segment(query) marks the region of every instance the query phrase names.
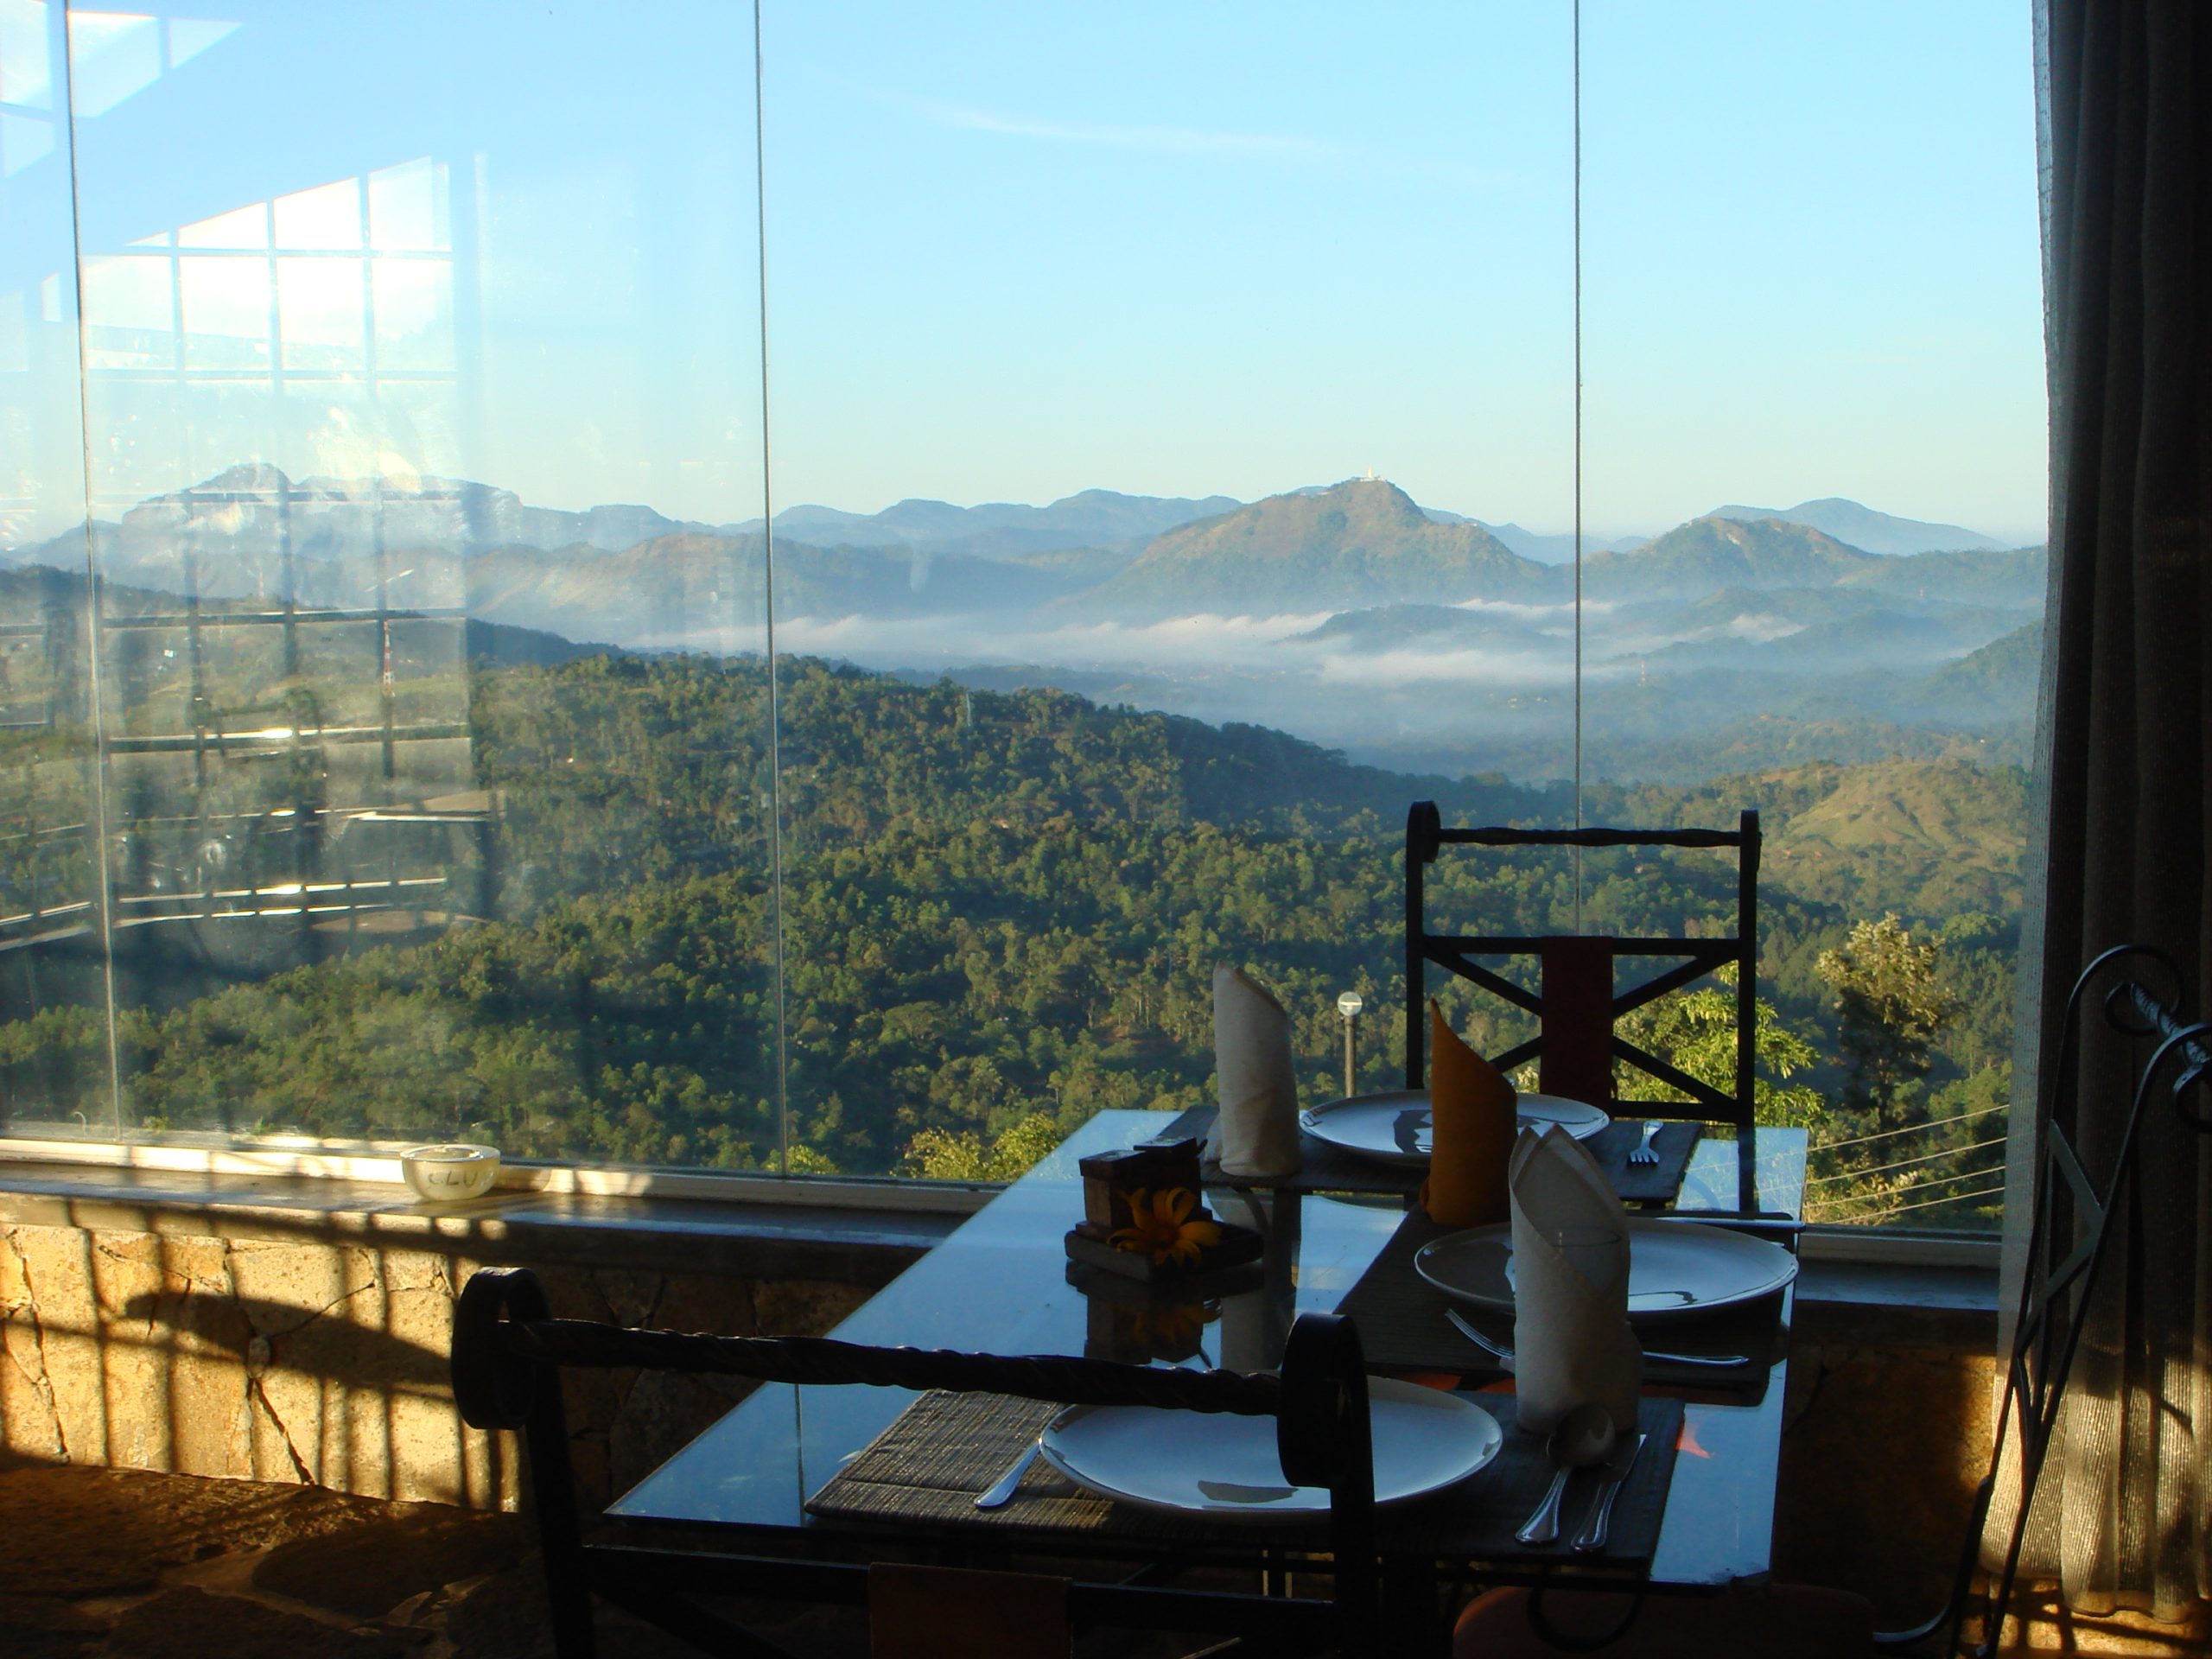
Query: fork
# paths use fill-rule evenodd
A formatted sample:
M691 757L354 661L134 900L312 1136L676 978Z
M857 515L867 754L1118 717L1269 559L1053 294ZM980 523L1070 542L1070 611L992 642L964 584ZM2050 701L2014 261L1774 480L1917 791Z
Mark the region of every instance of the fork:
M1688 1366L1734 1367L1745 1366L1751 1363L1748 1355L1689 1355L1645 1350L1644 1357L1656 1363ZM1487 1336L1454 1309L1446 1309L1447 1319L1466 1338L1501 1363L1510 1366L1515 1359L1513 1351Z
M1653 1144L1657 1134L1663 1126L1661 1121L1648 1121L1644 1123L1642 1141L1628 1156L1626 1162L1635 1166L1655 1166L1660 1161Z

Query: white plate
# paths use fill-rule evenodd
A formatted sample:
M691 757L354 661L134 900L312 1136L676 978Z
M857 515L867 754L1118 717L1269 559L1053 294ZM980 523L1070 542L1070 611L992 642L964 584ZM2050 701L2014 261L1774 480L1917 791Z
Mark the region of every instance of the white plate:
M1042 1436L1042 1456L1069 1479L1101 1496L1157 1511L1265 1522L1310 1521L1329 1510L1326 1488L1288 1485L1280 1467L1275 1419L1133 1406L1065 1408L1048 1424ZM1486 1411L1454 1395L1395 1379L1369 1378L1376 1502L1385 1505L1420 1497L1465 1479L1491 1463L1502 1446L1503 1433Z
M1306 1110L1300 1114L1301 1128L1316 1138L1359 1155L1386 1163L1426 1167L1431 1157L1429 1092L1422 1090L1393 1091L1351 1097ZM1541 1094L1520 1094L1516 1106L1520 1128L1540 1129L1556 1123L1578 1140L1586 1140L1604 1129L1611 1120L1601 1108L1575 1100Z
M1694 1224L1629 1218L1630 1255L1628 1315L1632 1323L1696 1314L1774 1294L1796 1277L1798 1258L1770 1242L1726 1229ZM1472 1305L1510 1314L1514 1311L1510 1224L1498 1224L1453 1234L1431 1243L1416 1254L1414 1266L1421 1276L1437 1289Z

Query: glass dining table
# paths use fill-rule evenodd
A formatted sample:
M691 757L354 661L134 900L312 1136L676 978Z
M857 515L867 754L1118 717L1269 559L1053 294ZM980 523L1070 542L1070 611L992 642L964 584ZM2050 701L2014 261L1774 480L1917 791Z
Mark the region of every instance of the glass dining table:
M838 1325L830 1335L849 1342L1007 1354L1084 1355L1094 1311L1070 1274L1062 1236L1083 1213L1079 1159L1149 1140L1171 1120L1158 1112L1103 1111ZM867 1529L810 1514L805 1503L918 1397L900 1389L763 1384L608 1508L613 1520L700 1530L702 1547L776 1535L782 1547L849 1554ZM1771 1371L1763 1387L1732 1396L1686 1392L1680 1451L1648 1567L1611 1582L1652 1590L1696 1593L1768 1573L1781 1440L1791 1292L1783 1290ZM1295 1313L1334 1311L1405 1220L1405 1200L1373 1196L1252 1195L1208 1187L1207 1200L1224 1219L1255 1224L1268 1235L1268 1249L1249 1287L1223 1296L1189 1363L1268 1368ZM1806 1139L1803 1130L1761 1128L1749 1148L1708 1135L1694 1153L1675 1207L1685 1211L1733 1210L1747 1166L1761 1211L1796 1216L1802 1206ZM1522 1564L1456 1563L1451 1569L1477 1582L1542 1582L1548 1574ZM1250 1532L1224 1539L1224 1560L1265 1544Z

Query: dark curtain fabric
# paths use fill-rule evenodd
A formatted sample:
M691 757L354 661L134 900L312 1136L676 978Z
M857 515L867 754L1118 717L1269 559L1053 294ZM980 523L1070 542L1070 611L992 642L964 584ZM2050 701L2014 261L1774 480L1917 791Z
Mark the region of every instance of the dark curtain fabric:
M2206 626L2212 615L2212 6L2199 0L2043 0L2037 8L2045 172L2045 258L2051 378L2052 527L2042 749L2049 835L2041 868L2040 985L2031 1085L2046 1111L2054 1090L2063 998L2081 967L2101 949L2126 941L2158 944L2182 964L2190 1008L2201 1016L2212 993L2212 881L2208 875L2212 686ZM2096 1295L2098 1311L2076 1366L2058 1446L2032 1517L2029 1565L2084 1612L2127 1608L2176 1618L2212 1592L2212 1148L2161 1106L2146 1122L2135 1189ZM2082 1148L2092 1169L2108 1164L2127 1104L2128 1047L2091 1019L2077 1064Z

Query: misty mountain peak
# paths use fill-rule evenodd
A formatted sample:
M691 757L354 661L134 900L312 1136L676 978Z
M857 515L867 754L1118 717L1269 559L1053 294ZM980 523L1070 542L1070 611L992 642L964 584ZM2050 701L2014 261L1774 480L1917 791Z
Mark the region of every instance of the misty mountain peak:
M1351 609L1394 603L1451 603L1478 596L1515 598L1550 597L1556 573L1515 554L1477 523L1436 523L1401 488L1383 479L1366 478L1279 495L1157 536L1129 568L1085 597L1115 613L1136 615L1188 613L1195 610L1260 615Z
M1812 499L1784 510L1728 504L1713 509L1707 518L1741 520L1771 519L1812 528L1855 549L1884 556L1904 556L1938 550L1998 550L2005 544L1991 537L1955 524L1915 520L1880 512L1844 497Z

